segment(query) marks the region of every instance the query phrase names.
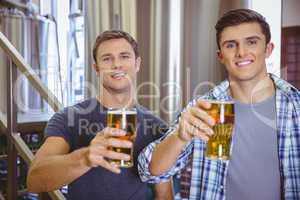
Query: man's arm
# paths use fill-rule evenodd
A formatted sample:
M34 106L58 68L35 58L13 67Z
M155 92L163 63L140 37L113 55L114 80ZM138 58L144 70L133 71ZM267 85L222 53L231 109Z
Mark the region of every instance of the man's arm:
M171 135L158 144L156 146L152 154L152 158L150 164L150 171L152 175L157 176L161 175L168 171L176 162L182 151L187 144L191 142L194 137L196 137L206 141L208 140L209 136L213 134L213 130L211 128L215 123L213 119L208 113L202 109L206 108L210 108L210 104L206 102L202 101L198 101L195 105L188 107L181 115L178 126Z
M172 180L170 180L167 182L159 183L154 185L155 196L155 200L173 200L174 198L173 185Z
M30 167L27 178L27 185L28 191L37 193L54 190L70 183L85 173L91 168L100 166L115 173L120 173L120 169L114 165L107 162L105 158L125 160L129 160L130 156L126 154L114 152L106 149L110 146L125 148L132 148L132 143L127 141L123 141L110 136L122 136L126 134L124 131L110 128L106 128L99 132L91 142L91 144L87 147L76 150L71 153L68 153L70 149L69 145L63 138L51 136L47 138L45 142L38 151L33 162Z
M28 172L27 183L28 189L29 191L38 193L41 192L54 190L59 188L71 182L77 178L82 175L90 169L87 164L85 158L84 154L87 152L87 148L80 149L68 154L70 148L68 143L61 137L49 137L37 152Z

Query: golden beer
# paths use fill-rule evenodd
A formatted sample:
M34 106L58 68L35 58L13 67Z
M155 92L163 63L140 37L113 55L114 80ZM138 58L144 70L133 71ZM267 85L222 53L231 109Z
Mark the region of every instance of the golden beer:
M209 139L207 144L206 155L209 158L213 159L217 159L228 160L230 155L230 149L231 145L232 135L234 124L234 102L230 101L231 102L223 101L209 101L212 105L210 109L206 110L214 119L216 123L212 128L214 132L214 133Z
M120 129L125 130L127 134L125 136L117 137L118 139L131 141L133 144L136 136L137 113L135 109L133 108L129 108L131 109L112 109L108 110L107 117L107 126L112 128L116 128ZM133 148L121 148L109 147L109 149L116 152L121 153L129 154L130 156L130 160L128 161L123 160L109 159L109 161L115 164L120 167L126 167L124 168L132 167L133 165Z

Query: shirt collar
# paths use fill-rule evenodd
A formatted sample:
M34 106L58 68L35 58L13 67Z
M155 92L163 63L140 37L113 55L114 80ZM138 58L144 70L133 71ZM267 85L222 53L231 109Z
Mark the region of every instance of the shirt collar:
M222 100L232 100L232 98L230 95L230 85L228 80L227 79L225 80L211 90L208 94L203 97L205 98ZM268 75L273 81L277 91L277 89L287 94L292 90L297 90L296 88L284 80L280 78L273 74L269 73Z

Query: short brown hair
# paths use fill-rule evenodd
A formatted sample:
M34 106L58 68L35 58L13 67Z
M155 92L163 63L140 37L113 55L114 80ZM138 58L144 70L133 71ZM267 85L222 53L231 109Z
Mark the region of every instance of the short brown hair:
M134 51L136 59L138 56L139 58L138 45L134 38L129 34L123 31L119 30L107 30L109 31L105 31L102 33L97 37L93 47L93 57L95 62L97 62L96 58L97 54L97 51L100 44L105 41L113 39L118 39L123 38L130 43Z
M220 50L220 39L222 31L227 27L239 25L243 23L251 23L255 22L259 24L261 28L262 32L265 36L267 45L270 41L271 36L269 24L267 23L265 18L260 14L257 12L253 10L247 9L236 9L228 12L223 15L218 21L215 26L216 32L216 38L218 47Z

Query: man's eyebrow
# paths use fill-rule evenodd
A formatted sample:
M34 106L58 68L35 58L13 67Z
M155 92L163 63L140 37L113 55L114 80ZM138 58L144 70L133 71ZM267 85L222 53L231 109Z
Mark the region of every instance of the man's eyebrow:
M124 52L119 53L122 55L128 55L132 54L128 51L124 51Z
M106 53L102 55L101 54L100 58L107 57L111 56L113 54L109 53Z
M257 39L257 40L261 40L261 37L257 36L249 36L251 37L247 37L246 40Z
M223 46L228 43L237 43L236 40L225 40L227 41L223 41L221 45L222 46Z
M132 54L128 51L123 51L125 52L120 52L121 55L127 55ZM112 56L112 54L110 53L106 53L102 55L99 57L103 57Z

